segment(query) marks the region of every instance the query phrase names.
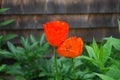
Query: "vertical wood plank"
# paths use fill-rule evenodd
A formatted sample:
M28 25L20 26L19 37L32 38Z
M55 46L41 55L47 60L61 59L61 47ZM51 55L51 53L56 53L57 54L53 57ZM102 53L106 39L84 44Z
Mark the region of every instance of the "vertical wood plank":
M0 0L0 7L1 9L2 1L2 0Z

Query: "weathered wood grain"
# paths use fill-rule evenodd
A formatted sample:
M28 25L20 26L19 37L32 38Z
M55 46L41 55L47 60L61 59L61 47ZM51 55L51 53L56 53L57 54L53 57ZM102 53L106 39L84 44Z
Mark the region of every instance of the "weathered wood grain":
M6 29L10 30L14 29L15 30L20 29L24 30L25 29L42 29L44 23L48 22L46 21L62 20L68 22L68 23L71 29L72 28L92 28L107 27L116 27L117 25L117 20L120 19L120 14L88 14L90 15L86 14L78 14L74 15L47 15L46 17L43 15L22 15L10 16L12 15L8 16L10 15L7 16L0 16L1 17L0 20L1 21L5 21L10 19L14 19L16 21L14 22L13 23L9 25L4 27L0 27L0 29Z
M11 24L7 26L1 27L0 28L0 34L7 34L11 33L18 34L18 36L15 40L11 40L15 43L19 43L19 40L20 36L28 36L31 34L36 35L34 36L38 37L40 36L38 35L43 33L43 27L42 29L43 24L47 22L47 21L62 20L68 22L70 29L69 36L74 35L79 37L80 36L82 37L85 42L91 42L93 37L94 37L99 41L103 38L107 36L113 35L115 37L120 37L119 33L118 35L117 24L117 20L120 19L120 0L0 0L0 3L2 7L8 7L11 9L2 14L0 14L0 21L5 21L10 19L14 19L16 21Z
M11 9L7 11L6 10L5 14L27 14L25 13L29 14L30 13L31 14L44 13L45 8L45 4L46 0L3 0L2 8L3 7L8 7Z
M119 3L120 5L120 0L2 0L3 2L2 7L8 7L11 9L3 14L46 14L44 13L51 14L70 14L77 13L75 14L84 13L111 13L120 13L120 8Z
M118 32L117 28L97 28L85 29L87 28L83 29L84 28L80 29L70 29L69 32L68 37L73 36L81 37L82 38L84 42L91 42L94 36L94 38L95 38L97 42L100 42L103 38L112 36L118 38L120 38L120 34ZM14 39L10 41L14 42L12 43L19 44L20 42L20 37L23 36L27 37L32 34L33 35L37 37L38 39L43 32L43 29L35 30L36 29L32 29L30 30L0 30L0 34L4 35L9 34L16 34L19 36Z
M2 5L2 0L0 0L0 9Z
M119 4L120 0L90 0L89 12L90 11L94 13L105 13L108 12L106 13L120 12L119 9Z

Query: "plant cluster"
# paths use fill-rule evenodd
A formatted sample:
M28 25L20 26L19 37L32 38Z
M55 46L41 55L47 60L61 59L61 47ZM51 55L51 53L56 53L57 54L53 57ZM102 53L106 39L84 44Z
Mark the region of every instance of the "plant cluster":
M2 49L4 42L12 39L16 37L18 35L13 34L9 34L5 35L0 34L0 51L2 51ZM5 22L0 22L0 27L4 27L4 26L8 25L14 21L15 20L10 19L12 20L3 21ZM3 55L0 54L0 62L1 66L0 64L0 71L1 73L2 69L3 71L6 66L5 64L1 64L1 62L2 59L4 58ZM8 10L10 8L1 8L0 10L0 14ZM2 80L2 78L0 78L0 80Z

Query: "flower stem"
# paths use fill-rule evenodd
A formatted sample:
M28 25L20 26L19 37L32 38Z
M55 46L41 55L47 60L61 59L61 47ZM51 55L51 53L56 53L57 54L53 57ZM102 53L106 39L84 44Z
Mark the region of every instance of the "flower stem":
M74 77L74 80L76 80L76 76L75 65L74 59L72 57L72 65Z
M55 68L55 73L56 75L55 80L58 80L58 68L57 61L56 48L54 46L54 56Z

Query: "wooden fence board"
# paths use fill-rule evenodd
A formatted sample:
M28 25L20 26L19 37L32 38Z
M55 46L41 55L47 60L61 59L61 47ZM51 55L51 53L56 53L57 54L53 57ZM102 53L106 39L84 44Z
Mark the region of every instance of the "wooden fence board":
M117 28L93 28L91 29L70 29L69 32L68 37L73 36L81 37L84 41L85 42L91 42L93 38L94 37L98 43L99 42L103 39L103 38L112 36L118 38L120 38L120 34L118 32ZM18 37L12 40L11 41L16 44L19 44L20 42L20 37L23 36L27 37L32 34L33 35L37 37L38 39L39 37L43 32L43 29L36 30L30 29L32 30L0 30L0 34L4 35L9 34L18 34Z
M16 21L11 24L7 26L1 27L0 28L0 34L7 34L11 33L18 34L18 37L12 41L15 43L19 43L19 40L20 36L28 36L31 34L36 35L36 37L43 32L43 28L42 27L44 23L48 21L61 20L65 21L69 23L70 29L69 36L75 35L76 36L81 36L85 42L91 42L93 37L95 37L96 38L98 42L103 38L107 36L113 35L115 37L120 37L120 34L118 33L117 26L117 20L120 19L120 0L0 0L0 6L2 6L2 8L7 7L8 7L11 9L2 14L0 14L0 22L3 21L5 21L9 19L13 19Z
M92 13L114 13L112 12L118 13L120 12L120 8L119 3L120 5L120 0L2 0L2 7L8 7L11 9L3 14L45 14L45 9L48 9L46 10L47 14L70 14L77 13L75 14L85 13L89 13L87 14Z
M92 28L107 27L116 27L117 25L117 20L120 19L120 14L92 14L86 15L88 14L80 15L82 14L78 15L80 14L76 15L47 15L46 19L44 15L25 15L21 16L23 15L9 16L4 16L2 17L1 15L0 21L5 21L9 19L13 19L16 21L14 22L13 23L9 25L4 27L0 27L0 29L9 29L7 30L15 29L13 30L17 29L15 30L20 29L42 29L44 23L48 21L61 20L68 22L68 23L71 29L72 28Z

